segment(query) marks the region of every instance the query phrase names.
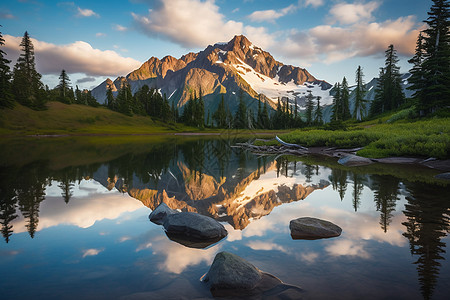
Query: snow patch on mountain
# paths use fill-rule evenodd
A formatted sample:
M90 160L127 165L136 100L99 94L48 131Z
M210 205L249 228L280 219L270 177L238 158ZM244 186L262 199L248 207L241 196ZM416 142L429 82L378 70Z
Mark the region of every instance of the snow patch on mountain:
M312 95L316 97L321 96L321 105L332 104L332 97L329 92L329 89L323 90L321 85L317 83L313 83L305 82L304 84L300 85L295 84L293 80L286 83L280 81L278 75L274 78L271 78L255 71L251 66L243 62L241 59L237 58L240 64L234 64L233 66L241 77L251 86L253 90L259 94L263 94L273 102L277 103L278 99L288 98L292 102L297 99L299 104L301 103L301 99L305 97L311 90Z

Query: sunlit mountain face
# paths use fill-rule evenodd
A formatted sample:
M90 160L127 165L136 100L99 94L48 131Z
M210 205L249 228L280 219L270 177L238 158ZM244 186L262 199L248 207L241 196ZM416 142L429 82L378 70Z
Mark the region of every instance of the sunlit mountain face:
M80 158L78 149L64 152L64 159L53 153L42 155L48 147L33 146L38 155L28 157L27 163L19 164L15 157L20 154L10 144L0 168L0 224L4 240L0 245L0 267L9 275L0 283L5 299L28 299L37 296L48 299L111 298L135 299L141 297L153 299L179 297L181 288L187 298L212 298L211 292L198 280L207 272L217 252L228 251L245 258L259 268L276 276L286 283L301 287L311 299L344 298L444 299L450 291L445 283L450 277L448 258L449 205L446 199L448 183L433 180L433 171L400 166L388 167L375 164L367 167L350 168L339 166L334 160L315 157L258 156L233 147L238 140L216 138L212 139L151 140L147 143L126 142L119 145L96 146ZM222 223L229 233L226 238L203 249L190 248L168 238L161 226L151 223L147 215L162 202L177 210L195 212L212 217ZM299 217L315 217L333 222L343 229L341 237L323 240L292 240L288 222ZM61 145L54 144L54 150L72 143L68 140Z

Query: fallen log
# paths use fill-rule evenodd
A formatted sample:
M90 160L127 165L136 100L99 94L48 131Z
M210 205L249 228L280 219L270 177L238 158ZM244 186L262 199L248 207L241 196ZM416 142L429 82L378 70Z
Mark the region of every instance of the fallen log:
M292 148L296 148L306 150L307 152L308 148L302 146L297 144L293 144L285 142L280 138L277 135L275 138L278 142L284 146Z

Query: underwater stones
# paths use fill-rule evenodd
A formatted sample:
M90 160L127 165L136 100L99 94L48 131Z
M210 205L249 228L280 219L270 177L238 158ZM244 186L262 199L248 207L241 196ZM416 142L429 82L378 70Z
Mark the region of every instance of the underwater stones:
M291 221L289 227L291 231L291 235L293 239L318 239L336 237L340 235L342 231L340 227L328 221L315 218L307 217L303 217Z
M442 173L435 176L436 179L439 179L450 180L450 172L446 172L448 173Z

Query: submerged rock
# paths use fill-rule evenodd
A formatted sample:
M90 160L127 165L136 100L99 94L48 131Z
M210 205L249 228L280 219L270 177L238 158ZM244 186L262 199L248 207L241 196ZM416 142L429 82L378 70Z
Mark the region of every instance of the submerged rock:
M287 285L283 283L279 279L272 275L261 271L249 262L234 254L226 252L219 252L216 256L208 272L202 280L209 285L211 292L214 297L231 297L234 299L301 299L303 290L295 286Z
M228 235L224 226L212 218L195 213L189 212L182 212L168 215L167 216L164 221L163 225L168 236L180 238L186 240L198 241L207 240L213 240L217 241Z
M289 227L291 231L291 235L293 239L318 239L336 237L341 235L342 229L338 226L328 221L315 218L307 217L303 217L291 221Z
M448 173L442 173L435 176L435 178L440 179L450 180L450 172L446 172Z
M159 225L163 225L164 221L168 215L178 213L177 211L172 209L165 204L167 203L161 202L149 216L150 221L154 223Z
M361 166L371 164L374 162L372 160L368 158L362 157L355 155L348 155L338 160L338 163L345 166Z

